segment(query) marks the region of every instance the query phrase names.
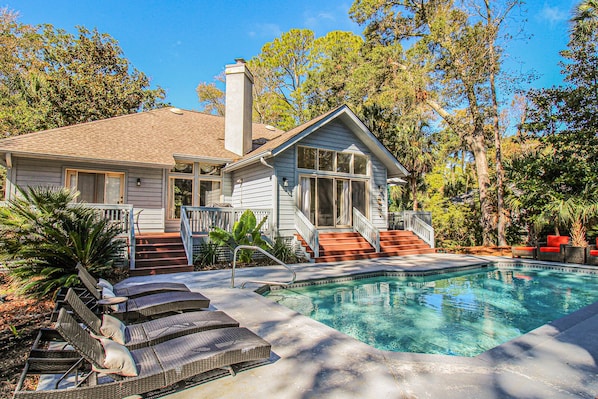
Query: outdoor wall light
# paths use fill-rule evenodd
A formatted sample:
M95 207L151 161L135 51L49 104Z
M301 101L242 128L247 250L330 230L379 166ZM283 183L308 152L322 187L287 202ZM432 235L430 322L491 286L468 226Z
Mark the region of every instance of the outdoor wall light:
M284 188L287 188L288 186L288 179L285 177L283 177L282 180L283 184L282 184Z
M240 178L236 180L236 183L241 184L243 183L243 180L244 179Z
M141 186L141 178L137 178L136 184L138 187Z

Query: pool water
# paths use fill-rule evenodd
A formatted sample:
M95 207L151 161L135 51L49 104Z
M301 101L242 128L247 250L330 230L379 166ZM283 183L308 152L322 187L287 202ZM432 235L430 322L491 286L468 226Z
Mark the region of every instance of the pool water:
M544 269L509 269L492 267L465 272L459 272L423 277L376 277L343 282L272 291L267 296L273 300L304 315L314 319L379 349L391 351L466 356L475 356L598 300L598 275L570 273Z

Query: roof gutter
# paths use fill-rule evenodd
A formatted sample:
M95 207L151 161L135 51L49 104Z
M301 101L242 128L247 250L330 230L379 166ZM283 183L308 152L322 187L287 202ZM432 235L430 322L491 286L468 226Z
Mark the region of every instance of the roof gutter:
M239 169L257 162L265 162L265 158L268 158L272 156L272 151L266 151L268 152L261 153L240 161L239 162L235 162L223 168L223 171L228 173Z
M170 168L174 166L174 158L172 163L165 164L161 163L141 162L116 160L96 158L91 158L71 156L64 156L48 154L43 154L27 152L5 152L5 160L10 159L11 165L13 160L14 156L26 158L42 159L71 162L82 162L96 164L104 164L120 166L151 168L157 168L159 169ZM11 154L11 156L7 158L7 154Z

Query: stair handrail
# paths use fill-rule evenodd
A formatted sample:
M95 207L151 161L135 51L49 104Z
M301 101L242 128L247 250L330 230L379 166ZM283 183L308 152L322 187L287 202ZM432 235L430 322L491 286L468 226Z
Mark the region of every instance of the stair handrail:
M180 217L180 227L181 237L185 251L187 259L188 265L193 265L193 236L189 219L186 206L181 206Z
M412 232L420 238L432 248L435 248L435 243L434 230L432 226L427 223L415 212L404 212L404 229Z
M131 204L131 208L129 209L128 216L129 229L128 233L129 245L129 270L135 270L136 248L135 225L134 214L134 208Z
M233 264L231 272L231 288L235 288L234 282L236 265L237 254L239 250L244 249L258 250L260 252L279 264L283 266L292 273L292 277L291 281L287 282L279 282L257 281L245 281L241 286L243 289L246 283L261 283L265 284L286 286L294 283L296 279L296 272L289 266L260 247L248 245L239 245L234 249L233 254Z
M319 258L319 235L318 231L315 227L303 213L303 212L296 208L295 211L295 228L311 249L314 253L314 258Z
M357 232L369 242L378 254L380 251L380 233L379 229L374 226L369 219L368 219L357 209L353 207L353 229Z

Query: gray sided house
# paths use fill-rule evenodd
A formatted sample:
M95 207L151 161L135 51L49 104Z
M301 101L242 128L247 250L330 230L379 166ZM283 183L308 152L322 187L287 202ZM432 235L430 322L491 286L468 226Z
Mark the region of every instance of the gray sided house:
M49 130L0 140L0 161L7 169L6 198L14 197L17 186L51 186L72 188L80 192L78 199L105 209L128 208L138 224L137 233L178 232L190 226L190 233L205 233L211 225L228 226L227 218L245 209L253 209L257 215L268 215L267 234L289 237L299 232L304 237L323 231L349 231L364 223L378 230L387 229L387 180L405 177L408 173L347 106L341 106L287 132L265 125L251 122L253 77L242 61L226 67L226 118L174 108L166 108Z

